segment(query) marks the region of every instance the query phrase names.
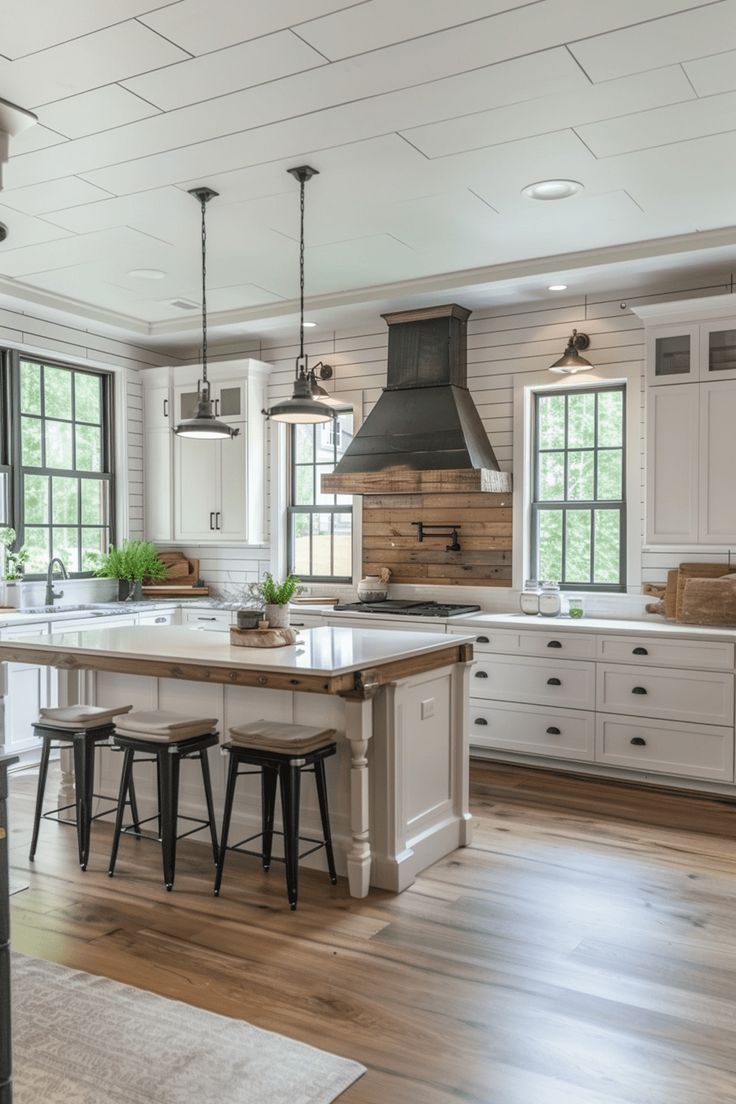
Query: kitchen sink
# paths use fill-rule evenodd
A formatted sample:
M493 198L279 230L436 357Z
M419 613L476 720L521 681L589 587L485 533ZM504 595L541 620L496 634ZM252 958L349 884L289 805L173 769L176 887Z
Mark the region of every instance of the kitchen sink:
M71 604L69 605L50 605L20 609L14 611L26 615L87 611L95 615L92 607L84 604L76 605Z

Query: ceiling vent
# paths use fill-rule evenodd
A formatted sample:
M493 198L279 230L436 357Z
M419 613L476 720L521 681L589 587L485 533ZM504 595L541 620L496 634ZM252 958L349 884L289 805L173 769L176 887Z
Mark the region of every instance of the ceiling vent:
M321 476L321 490L326 493L351 494L481 491L507 493L511 488L511 474L501 471L467 385L467 320L471 312L453 303L449 305L382 315L389 327L387 386L332 473Z
M180 299L174 299L170 301L170 305L179 309L188 311L193 310L199 310L199 304L192 301L179 298Z

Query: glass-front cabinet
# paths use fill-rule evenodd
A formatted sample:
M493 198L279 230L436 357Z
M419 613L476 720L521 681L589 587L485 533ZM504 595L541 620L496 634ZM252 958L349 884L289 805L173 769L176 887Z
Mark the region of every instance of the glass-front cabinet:
M654 325L647 328L647 376L649 385L677 384L721 379L736 379L736 316L732 319Z

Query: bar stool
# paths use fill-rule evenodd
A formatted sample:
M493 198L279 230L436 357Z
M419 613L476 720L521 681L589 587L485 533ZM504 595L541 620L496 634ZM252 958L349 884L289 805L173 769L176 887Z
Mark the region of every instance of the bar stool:
M73 706L41 709L39 720L32 725L34 733L42 742L42 748L29 861L34 862L41 820L46 819L76 827L79 863L82 870L86 870L89 856L91 822L116 810L117 804L115 797L93 793L95 756L97 746L112 747L111 739L114 733L114 718L131 710L131 705L108 708L79 704ZM72 747L74 772L75 802L42 813L50 755L51 751L67 745ZM112 806L92 816L93 799L112 801ZM134 788L130 788L130 802L134 826L138 824L138 815ZM65 818L61 814L72 808L76 810L75 819Z
M217 720L209 718L203 719L166 711L133 712L126 716L122 724L116 725L114 741L124 752L116 819L108 873L110 877L114 875L121 833L133 833L142 838L161 843L165 887L170 892L174 884L177 841L209 827L214 863L218 862L218 846L207 749L218 744ZM133 762L154 761L157 767L158 813L127 826L123 825L125 808L132 785ZM178 811L180 763L188 758L200 760L208 820L180 815ZM142 833L139 827L153 820L158 820L158 835ZM177 835L178 819L193 822L196 827Z
M336 753L335 730L260 720L240 727L230 729L231 741L222 746L229 756L229 767L218 863L214 888L214 896L219 896L227 851L237 851L261 858L264 871L269 871L272 858L273 834L284 835L284 858L275 860L284 862L288 897L292 912L297 905L299 860L321 848L325 849L330 879L333 885L337 882L329 819L324 760ZM235 791L238 776L261 774L262 808L262 831L233 845L227 845ZM299 836L300 785L302 772L313 773L315 777L323 832L323 840ZM283 833L273 831L277 781L280 785L283 826ZM262 851L250 850L243 845L262 837ZM316 845L299 854L299 839ZM259 770L243 772L239 769L242 764L255 765Z

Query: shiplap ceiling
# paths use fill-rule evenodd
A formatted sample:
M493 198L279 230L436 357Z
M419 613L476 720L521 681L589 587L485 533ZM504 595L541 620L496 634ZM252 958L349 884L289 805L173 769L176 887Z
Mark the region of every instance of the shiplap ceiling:
M285 169L307 161L321 172L308 186L308 291L321 311L342 296L391 285L400 307L402 284L455 272L457 286L492 285L494 267L548 257L692 235L691 244L727 244L736 216L736 0L360 0L185 0L152 6L152 0L0 0L0 96L35 111L40 123L13 140L0 201L0 218L11 230L0 250L0 292L83 314L152 336L191 332L197 317L172 305L172 300L199 301L198 209L186 189L205 183L221 193L208 209L211 322L232 332L237 323L291 316L297 285L298 188ZM559 203L532 202L520 194L528 183L558 176L582 182L580 195ZM148 281L128 274L135 269L160 269L165 277Z

